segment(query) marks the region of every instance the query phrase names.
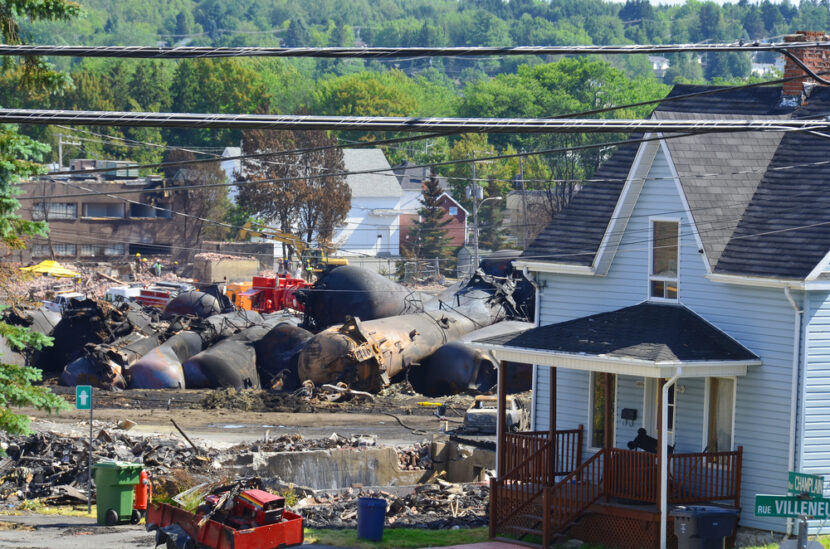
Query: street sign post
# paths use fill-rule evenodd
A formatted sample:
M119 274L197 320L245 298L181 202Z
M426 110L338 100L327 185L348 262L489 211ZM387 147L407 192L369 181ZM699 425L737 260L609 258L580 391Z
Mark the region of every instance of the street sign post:
M88 513L91 513L92 469L92 454L93 432L93 388L89 385L80 385L76 387L76 409L81 410L89 410L89 439L88 462L88 480L87 484L88 500Z
M806 494L815 498L823 498L823 490L824 480L822 476L801 473L790 471L788 478L788 492L793 495L797 495Z

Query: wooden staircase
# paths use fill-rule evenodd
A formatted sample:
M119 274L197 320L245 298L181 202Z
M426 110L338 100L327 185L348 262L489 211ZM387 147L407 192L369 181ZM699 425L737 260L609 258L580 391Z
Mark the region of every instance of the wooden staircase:
M491 480L490 531L491 538L507 535L511 535L523 540L528 536L538 536L542 547L549 547L555 539L566 534L567 530L576 523L590 506L605 495L602 474L607 452L601 450L557 482L539 472L550 465L544 462L553 440L540 448L520 464L501 478ZM527 477L551 482L526 482Z

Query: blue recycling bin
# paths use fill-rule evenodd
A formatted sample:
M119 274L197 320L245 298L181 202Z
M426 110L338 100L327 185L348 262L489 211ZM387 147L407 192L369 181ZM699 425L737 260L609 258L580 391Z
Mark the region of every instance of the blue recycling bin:
M386 503L385 499L377 498L362 497L358 499L357 530L357 538L372 541L382 541L386 512Z

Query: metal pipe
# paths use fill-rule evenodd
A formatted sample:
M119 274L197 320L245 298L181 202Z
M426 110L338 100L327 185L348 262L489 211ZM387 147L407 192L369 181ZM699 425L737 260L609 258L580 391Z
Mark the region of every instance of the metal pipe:
M660 435L661 443L660 454L660 508L661 512L660 533L660 549L666 549L667 543L668 483L668 439L667 435L668 427L668 392L670 387L676 383L682 373L682 366L678 366L675 375L666 382L662 388L662 397Z
M793 471L795 466L795 436L797 417L798 384L800 371L800 345L803 314L804 310L798 306L792 295L789 287L784 287L784 293L785 297L794 309L793 346L793 355L791 387L790 424L789 430L788 453L788 471ZM786 538L791 537L793 532L794 520L789 517L786 522Z

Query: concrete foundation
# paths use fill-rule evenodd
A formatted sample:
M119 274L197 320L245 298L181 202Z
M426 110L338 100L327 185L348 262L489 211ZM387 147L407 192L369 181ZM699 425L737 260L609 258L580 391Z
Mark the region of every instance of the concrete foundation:
M444 437L436 437L431 444L430 451L435 473L448 482L457 483L480 482L485 480L485 471L496 469L496 453L490 450L459 444Z
M213 260L195 259L193 277L201 282L239 282L250 281L253 276L257 276L260 270L260 264L258 260L254 259L232 259Z
M233 465L242 476L278 477L285 483L290 483L316 490L345 488L357 485L366 486L388 486L417 484L425 476L425 471L401 471L398 466L397 454L394 448L376 448L329 450L320 450L304 452L260 452L238 456Z

